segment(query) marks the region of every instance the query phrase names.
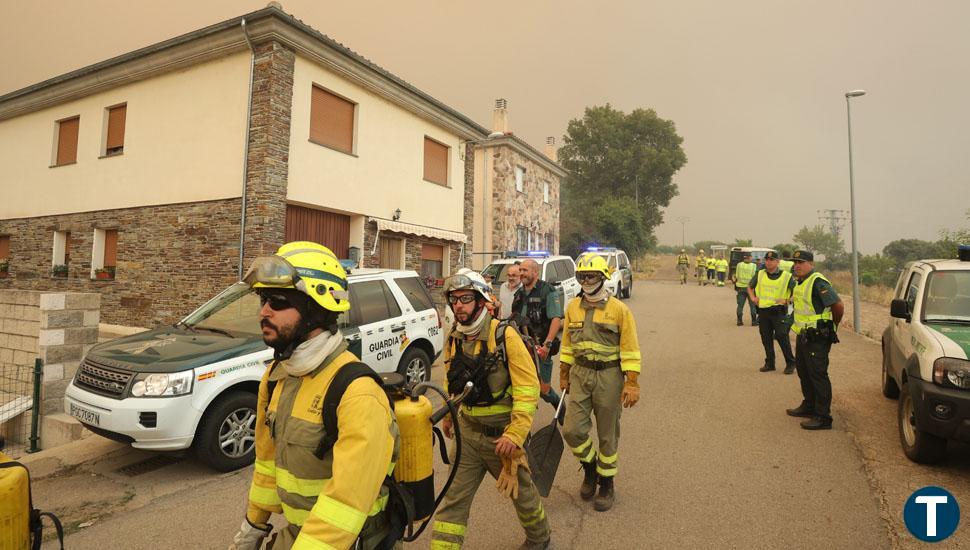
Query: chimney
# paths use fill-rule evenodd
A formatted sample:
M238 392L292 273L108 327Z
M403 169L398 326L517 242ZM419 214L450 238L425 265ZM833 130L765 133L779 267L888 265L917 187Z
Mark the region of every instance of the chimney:
M558 162L556 145L555 147L556 138L552 136L546 137L545 155L549 158L554 162Z
M495 108L493 116L493 133L498 133L505 134L509 133L508 115L507 106L507 100L499 98L495 102Z

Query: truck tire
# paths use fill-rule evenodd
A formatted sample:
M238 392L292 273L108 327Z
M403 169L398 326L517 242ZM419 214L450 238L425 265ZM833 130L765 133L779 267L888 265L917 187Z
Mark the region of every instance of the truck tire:
M220 396L209 406L200 422L193 444L193 450L200 461L220 472L227 472L239 469L253 463L255 456L255 435L257 396L249 391L233 390Z
M427 353L413 344L403 355L399 363L398 371L405 379L406 383L415 382L429 381L431 374L431 362Z
M630 284L623 289L624 293L624 297L627 299L631 299L632 293L633 284L631 280Z
M898 420L900 441L905 455L912 461L922 464L933 464L943 459L946 453L946 440L919 429L916 421L913 400L907 384L904 382L901 393L898 408Z
M889 399L898 399L900 394L900 389L895 379L890 374L890 362L891 360L885 346L885 342L883 342L882 349L882 380L881 382L882 394Z

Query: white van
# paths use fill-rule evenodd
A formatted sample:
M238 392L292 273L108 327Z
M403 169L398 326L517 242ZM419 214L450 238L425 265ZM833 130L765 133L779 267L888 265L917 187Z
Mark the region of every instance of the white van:
M88 353L65 392L65 410L93 432L140 449L171 451L192 448L201 460L219 471L230 471L250 464L254 458L256 396L260 379L274 352L262 342L258 319L259 299L243 282L231 286L174 325L95 345ZM378 372L399 372L411 381L430 380L431 365L443 349L443 335L438 315L420 277L414 271L366 269L353 272L348 278L352 308L340 317L339 327L350 346L350 350Z

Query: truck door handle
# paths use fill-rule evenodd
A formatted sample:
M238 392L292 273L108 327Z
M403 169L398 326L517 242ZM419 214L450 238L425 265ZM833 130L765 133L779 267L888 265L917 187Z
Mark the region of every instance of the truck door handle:
M394 326L391 330L391 332L399 332L405 330L406 327L403 325L395 327Z

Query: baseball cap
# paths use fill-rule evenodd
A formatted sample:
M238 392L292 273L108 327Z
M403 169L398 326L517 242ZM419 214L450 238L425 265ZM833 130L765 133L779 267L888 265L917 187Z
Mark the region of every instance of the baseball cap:
M778 260L779 256L777 252L773 251L770 251L765 254L765 259L769 259Z
M792 255L792 260L796 262L803 261L814 262L814 257L812 252L807 250L798 250Z

